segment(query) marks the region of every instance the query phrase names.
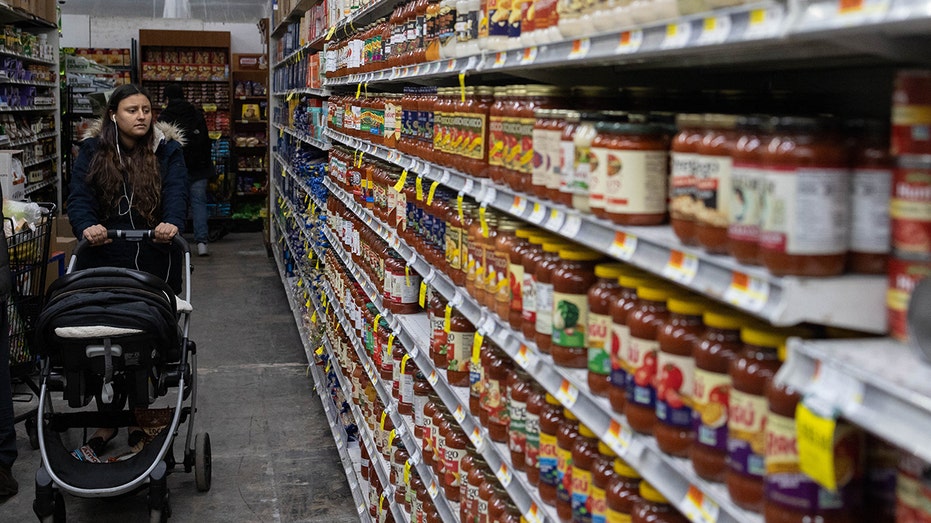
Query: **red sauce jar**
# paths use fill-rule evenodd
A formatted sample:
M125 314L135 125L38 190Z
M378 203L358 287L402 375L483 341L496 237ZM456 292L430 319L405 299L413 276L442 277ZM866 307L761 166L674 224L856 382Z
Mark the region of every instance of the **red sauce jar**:
M489 119L488 148L487 158L488 162L488 176L497 183L505 183L507 171L504 166L504 157L506 153L506 146L503 126L506 114L506 107L511 100L508 87L493 87L493 102L489 108Z
M425 417L424 408L429 400L429 395L433 391L423 372L419 369L414 373L413 388L414 397L413 402L414 433L417 438L423 440L426 420Z
M764 394L766 385L781 365L778 355L778 347L785 344L786 334L782 331L755 325L741 328L741 339L744 345L737 358L730 365L729 373L732 380L732 389L729 398L727 460L726 483L732 500L743 508L761 513L763 506L763 479L765 472L764 456L765 450L765 430L768 407Z
M551 353L555 364L572 368L586 368L588 364L588 351L586 346L589 311L588 300L588 291L596 282L595 269L598 261L603 258L602 254L591 250L576 248L567 248L559 251L560 263L552 274L553 294L552 316L553 320Z
M639 488L640 499L635 502L632 514L631 523L688 523L690 520L683 515L661 494L651 485L645 481L641 481Z
M701 141L704 118L701 114L678 114L676 120L679 132L673 137L670 148L670 200L669 204L670 220L673 231L684 245L697 245L696 220L696 200L695 193L698 147Z
M492 87L475 87L474 96L468 98L463 109L463 126L466 132L461 155L465 158L466 173L479 178L488 178L489 130L489 113L494 100Z
M620 292L618 299L610 304L611 326L610 356L611 366L611 387L608 394L612 410L617 413L623 414L626 403L626 392L628 376L631 372L630 366L626 362L626 354L629 343L630 333L627 322L630 311L639 304L636 292L637 287L642 286L655 280L650 277L635 270L630 274L618 277Z
M440 294L432 291L428 303L428 316L431 333L430 340L430 356L437 369L445 369L448 365L447 355L448 345L447 335L444 329L446 301Z
M536 316L534 339L539 350L546 354L550 353L553 336L553 308L554 304L553 275L562 262L558 252L569 246L564 240L551 240L543 245L543 256L536 268L535 274Z
M491 523L490 514L490 507L494 493L494 486L496 482L496 478L487 468L484 472L484 478L479 488L478 509L475 521L479 523Z
M468 387L470 378L468 365L471 358L473 342L476 329L458 310L453 309L449 314L449 330L447 334L448 353L447 380L451 386Z
M710 308L703 313L704 332L693 344L693 355L695 362L695 377L692 395L693 403L692 417L695 436L690 452L692 464L697 474L706 480L720 482L724 481L726 466L727 449L729 398L732 383L728 372L731 364L741 349L740 328L746 325L747 319L738 314Z
M630 331L630 340L628 344L625 361L631 370L628 374L627 383L627 395L624 413L632 429L645 434L652 434L656 420L656 391L653 384L657 373L657 355L659 348L658 336L661 328L668 319L669 313L665 303L672 295L672 289L658 285L637 287L638 304L630 312L627 319L627 324Z
M460 521L474 521L478 512L479 492L480 487L484 480L484 470L487 469L487 464L482 456L476 454L472 456L472 464L466 474L464 482L467 484L466 496L461 498L460 507Z
M610 348L611 321L610 306L617 301L622 293L618 278L625 273L625 268L630 266L617 263L602 263L595 266L594 273L597 281L589 288L587 299L589 309L587 332L588 367L587 382L592 393L600 396L607 397L611 386L610 377L611 371Z
M763 154L766 201L761 218L760 253L765 267L774 275L829 276L842 273L845 265L849 230L849 173L846 154L843 144L823 120L804 117L787 117L776 120L774 133Z
M607 130L616 136L610 147L618 159L618 164L624 166L623 171L609 167L605 184L605 210L607 218L620 225L654 225L663 223L666 219L668 166L668 140L662 128L652 124L630 123L615 123Z
M672 297L667 302L669 316L657 336L659 351L657 360L658 372L656 379L656 412L657 422L654 428L654 435L661 451L674 456L687 457L694 438L692 414L695 362L693 356L693 345L704 332L702 314L708 305L706 301L697 297Z
M484 413L483 417L487 419L486 427L492 440L499 443L506 443L508 439L508 433L510 421L509 409L506 392L509 373L512 366L511 359L497 347L490 347L487 352L491 355L487 360L485 379L486 384L483 393L482 409Z
M590 517L593 522L603 522L607 521L607 490L616 476L613 469L614 460L618 456L604 443L600 441L597 444L598 453L592 465L591 504Z
M545 398L546 394L542 387L534 381L531 385L531 390L527 400L527 416L525 425L526 441L524 448L526 474L528 483L534 486L540 485L540 469L539 460L541 441L541 416L548 406Z
M415 374L419 372L416 363L412 360L409 353L405 353L400 362L399 375L399 393L398 412L413 418L414 414L414 410L415 394L414 390L415 382Z
M567 111L558 109L538 109L534 111L535 121L532 136L534 156L532 164L530 184L526 191L540 199L549 199L552 190L558 192L559 188L560 146L560 139L565 121L565 116Z
M557 466L556 507L558 516L564 521L570 521L572 517L572 480L573 462L572 451L580 437L578 419L569 409L563 409L563 418L557 431Z
M580 423L578 430L579 436L576 440L571 452L572 459L571 484L570 498L571 502L571 521L586 522L592 521L592 492L594 481L593 472L598 455L598 438L588 427Z
M493 277L489 278L487 287L489 308L495 311L500 319L507 319L510 311L512 300L512 292L513 286L510 279L510 274L512 253L520 241L515 233L522 222L502 217L498 219L497 232L489 264Z
M698 206L696 234L699 244L709 253L722 254L727 253L730 198L733 192L732 173L732 154L736 145L737 135L735 131L737 116L722 114L707 114L704 119L705 132L697 148L698 156L698 167L695 193Z
M528 239L529 245L521 257L521 264L523 268L522 305L520 330L527 339L534 339L537 310L536 287L536 268L543 258L543 243L551 238L549 234L538 233L531 235Z
M461 478L460 465L461 461L466 454L466 449L469 444L469 439L461 428L457 425L450 425L445 440L443 485L446 498L450 501L456 503L460 502L460 484Z
M571 207L573 202L573 191L569 184L574 177L575 143L574 138L581 121L581 113L574 111L566 111L564 121L560 121L558 125L562 130L560 137L560 150L557 176L552 178L546 187L551 201ZM554 190L555 178L559 181L558 186Z
M760 265L759 241L762 212L764 177L763 153L769 140L770 120L761 115L739 116L736 126L738 137L732 153L732 181L733 191L729 206L728 253L742 263L756 265Z
M918 155L931 154L931 113L928 108L931 104L931 98L928 94L931 87L931 73L926 70L906 70L897 71L894 84L892 113L891 118L892 127L891 132L891 151L893 155L913 154Z
M519 228L514 231L516 239L509 251L508 281L510 288L510 300L506 311L502 311L499 304L498 314L502 319L507 318L508 322L514 330L520 330L522 321L523 301L523 289L525 274L522 262L523 256L531 246L529 239L536 229L524 228Z
M526 471L526 458L528 401L532 393L532 378L522 369L512 365L508 377L508 409L510 420L508 427L508 446L513 468L519 471Z
M616 458L613 463L613 475L608 485L606 492L607 509L606 507L607 521L612 522L620 522L629 521L633 512L635 502L640 501L639 487L641 480L640 474L632 468L621 458Z
M559 482L557 445L557 433L563 422L563 409L558 399L547 393L545 397L545 405L539 414L539 440L540 446L537 461L539 469L539 476L538 489L542 501L550 505L555 505L557 500L557 486Z
M485 391L488 360L497 356L492 353L491 346L492 342L485 339L480 347L478 357L473 353L470 357L468 365L469 367L469 410L472 415L480 420L481 425L486 426L488 422L487 413L482 407L482 399Z
M888 135L885 126L874 120L866 120L862 125L854 142L852 150L850 251L848 257L848 269L853 272L868 274L885 274L891 239L890 234L889 202L892 194L893 161L889 153Z

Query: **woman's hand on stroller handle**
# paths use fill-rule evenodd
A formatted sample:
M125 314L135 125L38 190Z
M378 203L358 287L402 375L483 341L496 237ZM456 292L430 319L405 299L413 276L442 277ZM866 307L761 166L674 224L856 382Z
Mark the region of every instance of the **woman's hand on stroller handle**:
M178 228L174 225L166 223L160 223L155 229L137 230L127 230L119 229L109 230L99 224L84 229L84 238L78 242L75 251L79 251L86 246L96 246L110 243L115 240L120 241L139 242L145 240L149 240L160 243L172 243L183 252L189 252L188 242L178 232Z

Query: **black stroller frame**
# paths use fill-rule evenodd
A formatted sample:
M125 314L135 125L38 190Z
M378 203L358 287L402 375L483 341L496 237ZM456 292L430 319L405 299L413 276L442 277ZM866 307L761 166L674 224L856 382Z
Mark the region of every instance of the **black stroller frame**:
M83 240L76 246L66 274L49 287L46 304L36 326L36 345L41 358L38 435L42 461L36 475L36 488L33 509L40 521L65 522L66 514L63 492L79 497L116 497L148 488L149 517L151 522L165 522L171 514L166 477L176 468L173 445L181 423L187 422L183 464L185 473L194 471L198 491L209 491L211 479L210 441L207 432L194 433L197 391L196 344L188 338L190 321L191 265L189 245L177 234L171 248L183 251L184 299L179 299L165 282L150 274L131 269L107 267L74 270L80 252L89 245ZM140 451L126 459L104 463L92 462L66 448L61 435L72 429L83 429L85 438L89 427L127 427L139 424L139 416L155 414L171 420ZM115 241L141 242L153 239L153 231L110 231L108 237ZM148 410L148 406L173 391L177 394L168 408ZM61 391L65 406L57 413L50 393ZM93 412L84 408L95 398L99 409Z

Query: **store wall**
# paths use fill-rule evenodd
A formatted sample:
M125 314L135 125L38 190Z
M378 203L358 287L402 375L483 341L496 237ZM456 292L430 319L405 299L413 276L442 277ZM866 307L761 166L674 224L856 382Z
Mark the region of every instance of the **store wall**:
M202 31L229 31L231 35L232 53L263 53L261 37L256 23L209 23L193 19L164 19L120 17L109 18L91 17L84 15L62 15L62 28L61 47L125 48L130 46L132 39L138 40L139 29L183 30Z

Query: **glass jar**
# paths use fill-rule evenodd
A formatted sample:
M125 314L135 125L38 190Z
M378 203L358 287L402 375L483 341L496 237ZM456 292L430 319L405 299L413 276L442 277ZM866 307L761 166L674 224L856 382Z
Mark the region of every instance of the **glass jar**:
M728 229L728 253L743 264L760 265L759 243L762 214L764 177L763 154L768 143L770 130L769 119L760 115L739 116L736 126L738 137L732 153L732 178L733 192L728 207L729 212Z
M621 275L625 273L625 268L630 266L618 263L602 263L595 266L594 274L596 278L595 282L589 289L587 297L588 305L587 348L588 354L587 363L588 367L587 382L592 393L600 396L607 397L611 386L610 379L611 370L610 349L610 341L611 319L610 310L611 304L616 302L620 296L621 290L618 280Z
M561 520L569 522L572 518L572 489L571 491L572 481L573 462L572 451L580 437L579 430L580 425L577 417L568 409L563 409L563 419L557 431L557 486L556 491L557 495L556 504L557 513Z
M670 148L670 200L669 204L670 220L673 231L684 245L697 245L696 220L696 170L698 159L698 148L701 141L704 118L701 114L678 114L676 123L679 131L673 138Z
M581 113L579 124L573 136L574 151L573 156L573 165L571 171L571 177L567 179L567 188L571 196L571 206L575 209L585 213L592 212L590 197L592 185L592 176L594 159L592 151L593 142L598 134L596 124L603 116L599 113Z
M526 471L526 455L528 403L532 393L532 378L522 368L512 365L508 375L507 398L510 421L508 427L508 446L512 465L515 470Z
M470 321L457 310L453 309L449 315L449 329L447 335L448 357L447 372L447 380L451 386L469 387L469 369L468 364L471 358L473 340L476 330Z
M399 367L399 385L398 412L413 419L414 413L414 379L415 373L419 372L416 363L411 360L410 353L405 351L404 355L401 359Z
M590 516L592 522L602 523L607 521L607 491L616 476L613 469L614 460L618 456L604 442L598 441L597 446L598 452L592 467L591 505Z
M526 440L524 447L526 477L529 484L537 487L540 482L540 468L538 460L540 452L540 423L541 415L547 407L545 398L546 394L542 387L536 382L532 380L527 402L527 413L525 425Z
M594 481L593 472L598 454L598 438L586 425L579 423L579 436L576 440L571 452L572 459L571 486L570 498L571 502L571 521L592 521L592 489Z
M710 481L723 482L725 477L727 450L729 399L732 382L728 373L730 365L741 349L740 329L747 324L747 319L738 314L717 309L708 309L703 314L704 332L693 345L693 355L695 363L695 378L692 396L694 404L692 415L695 437L689 454L694 468L699 476Z
M552 506L556 504L557 498L557 486L559 481L557 443L557 433L563 422L563 409L558 399L547 393L545 397L545 404L539 415L539 441L540 445L538 458L539 476L538 488L541 500Z
M534 113L535 121L532 136L534 159L532 164L530 184L527 188L527 192L541 199L549 199L550 192L549 186L558 191L559 173L561 128L564 123L566 111L558 109L536 109Z
M498 316L503 319L508 317L512 300L512 286L510 282L511 254L519 241L516 235L516 231L521 222L503 217L498 219L497 226L497 232L490 257L489 267L493 276L489 278L486 289L491 310L495 311Z
M411 269L402 258L387 256L385 260L385 282L384 303L388 310L395 314L412 314L420 311L418 300L421 276Z
M573 193L572 184L575 179L574 167L575 147L574 137L579 127L581 120L581 113L574 111L566 111L564 122L558 124L562 129L560 137L560 147L558 175L559 184L556 190L551 189L551 185L556 185L552 180L547 186L550 200L568 207L572 207Z
M454 58L459 55L458 44L458 36L456 31L456 27L458 15L458 4L457 0L440 0L436 21L436 30L439 48L439 59L445 59Z
M567 248L559 251L560 263L552 274L553 294L552 316L553 320L551 353L555 364L572 368L586 368L588 363L588 352L586 346L589 309L588 304L588 290L596 282L595 265L603 256L598 252L577 248Z
M543 243L551 238L550 235L541 232L536 234L531 234L528 240L529 245L521 256L521 264L523 268L522 301L521 321L520 330L527 339L534 339L537 310L536 285L536 269L543 256Z
M432 292L428 302L428 315L431 333L430 338L430 357L437 369L443 369L447 368L448 362L447 354L448 348L448 342L447 335L444 329L446 301L436 292Z
M708 305L706 301L697 297L672 297L667 302L669 316L657 336L659 347L657 362L659 374L656 378L656 412L657 422L653 429L659 449L668 454L680 457L687 457L694 437L692 422L692 413L695 366L693 355L693 345L704 332L702 314Z
M484 478L483 470L487 469L487 464L483 457L477 454L472 457L472 464L462 481L467 484L466 496L460 503L460 521L474 521L479 509L478 505L479 499L479 490Z
M510 421L509 408L507 400L507 383L512 366L511 359L498 348L493 346L487 350L488 358L483 360L485 371L485 385L482 396L481 408L483 412L482 416L486 421L485 425L488 429L489 437L496 442L505 444L508 440L508 434Z
M849 174L845 149L842 143L823 120L804 117L787 117L776 120L774 134L763 153L766 204L763 208L760 241L760 251L764 266L774 275L817 276L830 276L842 273L845 265L849 230Z
M630 521L634 508L634 504L640 499L639 488L641 481L641 477L639 473L628 465L622 458L615 458L613 465L614 476L609 484L606 492L607 506L607 521L615 522Z
M551 349L553 332L553 275L555 271L561 264L558 252L569 246L563 241L554 240L543 244L543 256L535 271L536 318L534 339L539 350L548 355Z
M892 159L889 154L888 133L884 125L874 120L865 120L854 142L852 150L850 251L848 257L848 267L851 272L867 274L885 274L891 241L890 233L889 202L892 192Z
M653 124L629 123L615 123L610 132L617 135L614 146L620 165L624 166L623 172L618 170L616 176L609 173L606 177L605 207L607 218L620 225L654 225L664 223L666 216L666 208L668 168L668 139L663 128Z
M464 172L478 178L488 178L489 113L494 100L492 87L480 87L474 88L474 93L463 106L461 117L464 135L461 155L465 161L463 162Z
M469 439L461 428L457 425L450 425L445 440L443 489L447 500L456 503L460 502L460 483L461 479L460 466L461 461L466 454L466 449L469 444Z
M657 373L657 355L659 347L657 339L662 325L667 322L669 314L665 303L672 295L672 290L668 287L652 285L637 287L638 304L630 312L627 319L630 335L625 361L631 370L627 380L627 394L624 412L632 429L641 433L652 434L656 420L656 391L653 384Z
M506 153L505 137L503 128L506 115L506 107L511 103L511 95L508 87L493 87L493 102L489 108L488 156L488 175L494 182L504 184L507 176L507 172L504 166L504 157Z
M414 433L417 438L422 440L424 437L425 419L424 408L428 401L429 395L432 389L426 377L422 371L418 369L414 374L413 387L413 392L414 396L413 405Z
M630 274L621 275L618 279L620 294L617 300L610 305L611 325L611 347L610 351L611 367L611 387L608 395L612 409L616 413L623 414L626 403L626 393L628 379L633 370L626 360L628 347L630 340L630 331L628 325L629 312L639 305L636 291L638 287L646 285L655 280L645 274L634 271Z
M698 170L696 184L696 198L698 203L697 224L696 230L698 242L708 253L723 254L727 252L727 233L730 213L728 207L733 190L732 175L732 155L738 137L735 131L737 116L722 114L709 114L704 117L705 132L698 146Z
M688 523L690 520L683 515L660 493L650 484L645 481L641 481L639 488L640 499L634 503L631 521L631 523Z
M510 300L505 311L502 305L498 304L497 312L500 318L506 318L512 329L519 330L522 323L524 271L522 260L524 254L530 247L529 237L536 231L530 228L517 228L515 232L515 241L510 247L508 253L508 279Z

